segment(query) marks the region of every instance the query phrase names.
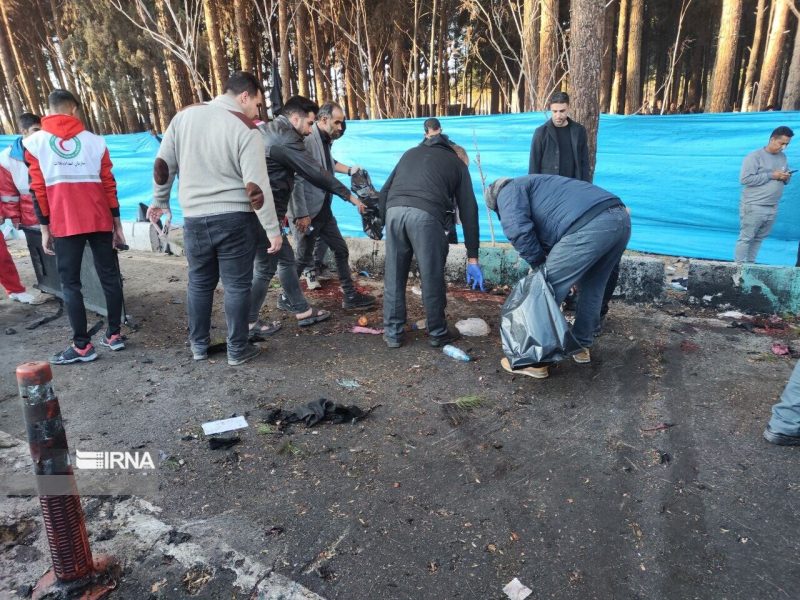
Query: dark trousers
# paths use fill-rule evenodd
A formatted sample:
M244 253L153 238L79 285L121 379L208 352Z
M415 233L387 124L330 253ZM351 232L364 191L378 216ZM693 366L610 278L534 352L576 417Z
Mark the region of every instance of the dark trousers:
M82 259L87 242L92 251L94 265L104 293L108 315L108 325L106 336L120 333L122 310L122 289L120 273L113 245L113 237L111 232L95 232L84 234L54 238L54 244L58 271L61 282L64 302L73 332L73 342L79 348L84 348L92 340L87 333L87 320L82 292L81 273Z
M258 232L259 240L255 254L250 305L249 310L249 322L253 323L259 318L259 314L268 292L272 278L277 272L286 302L294 314L307 312L309 305L301 288L297 272L294 251L286 235L282 234L282 245L279 251L271 255L267 251L268 237L262 226Z
M295 231L297 270L298 275L311 268L316 267L315 250L315 243L319 240L333 251L341 287L345 297L353 296L355 289L349 265L349 250L338 226L336 219L329 210L316 216L312 221L313 231L308 235Z
M401 337L406 320L406 287L412 256L416 257L421 277L422 297L426 313L428 333L432 337L440 337L448 334L445 314L446 302L446 288L444 276L445 263L449 248L446 233L441 222L425 211L410 207L393 207L388 209L386 220L386 247L384 293L384 337L397 339Z
M260 225L255 214L246 212L236 212L201 217L188 217L184 219L184 241L189 270L187 305L189 325L189 338L194 352L206 352L210 343L211 317L214 293L220 278L224 287L224 307L226 319L228 356L235 359L246 349L248 337L248 314L253 267L253 262Z

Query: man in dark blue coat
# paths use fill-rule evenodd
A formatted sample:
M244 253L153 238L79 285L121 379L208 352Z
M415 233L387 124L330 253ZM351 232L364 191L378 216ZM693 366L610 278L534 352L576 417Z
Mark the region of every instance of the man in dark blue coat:
M545 265L547 281L552 285L556 301L561 304L572 285L578 284L580 288L574 325L572 332L584 350L574 356L576 362L590 363L589 350L600 322L600 313L605 287L611 272L622 256L630 236L630 217L621 200L612 193L586 182L554 175L530 175L512 179L504 178L491 183L485 197L487 206L498 213L506 236L520 255L533 269ZM523 373L539 378L547 376L547 366L535 365ZM504 358L503 368L511 369Z

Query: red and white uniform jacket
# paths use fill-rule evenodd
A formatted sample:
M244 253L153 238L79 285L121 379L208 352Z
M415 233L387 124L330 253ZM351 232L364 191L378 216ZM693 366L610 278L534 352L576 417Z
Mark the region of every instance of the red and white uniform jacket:
M10 219L24 226L34 226L40 224L34 211L33 202L30 194L28 168L24 161L11 157L12 146L9 147L0 152L0 222L4 219Z
M109 232L113 230L113 217L119 217L119 205L116 192L116 184L111 170L112 165L104 139L85 130L81 120L67 115L57 114L42 118L42 129L23 140L26 161L29 165L30 186L39 222L49 225L52 236L60 237L97 232Z

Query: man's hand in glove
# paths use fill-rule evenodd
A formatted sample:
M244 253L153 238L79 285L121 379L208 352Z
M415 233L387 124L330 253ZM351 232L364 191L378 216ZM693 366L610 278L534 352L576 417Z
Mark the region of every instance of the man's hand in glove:
M472 289L480 288L481 291L484 291L484 280L481 268L476 259L469 259L466 271L466 276L467 286L471 285Z

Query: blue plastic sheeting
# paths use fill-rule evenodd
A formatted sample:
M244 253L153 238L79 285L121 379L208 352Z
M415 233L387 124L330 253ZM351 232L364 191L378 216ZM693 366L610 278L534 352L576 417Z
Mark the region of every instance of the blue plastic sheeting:
M738 232L739 170L745 154L766 144L773 128L786 124L800 134L800 112L766 112L657 116L601 116L595 183L619 195L632 210L633 228L629 249L670 255L731 260ZM487 211L482 203L481 177L476 161L478 154L487 183L499 177L526 175L532 132L548 118L543 112L511 115L440 117L444 132L466 149L471 159L470 169L481 214L481 240L491 240ZM356 164L368 169L377 188L381 186L405 150L420 142L423 136L422 118L396 120L348 121L346 135L334 143L333 156L345 164ZM152 165L159 143L148 133L106 136L114 166L124 219L136 219L139 201L148 205L152 196ZM759 253L759 263L794 265L800 236L800 177L786 186L775 227ZM345 236L364 236L359 216L352 206L337 198L333 208ZM790 168L800 168L799 137L787 150ZM496 241L506 241L496 216L492 215ZM172 205L175 223L182 220L174 189ZM12 136L0 136L1 146L11 142Z

